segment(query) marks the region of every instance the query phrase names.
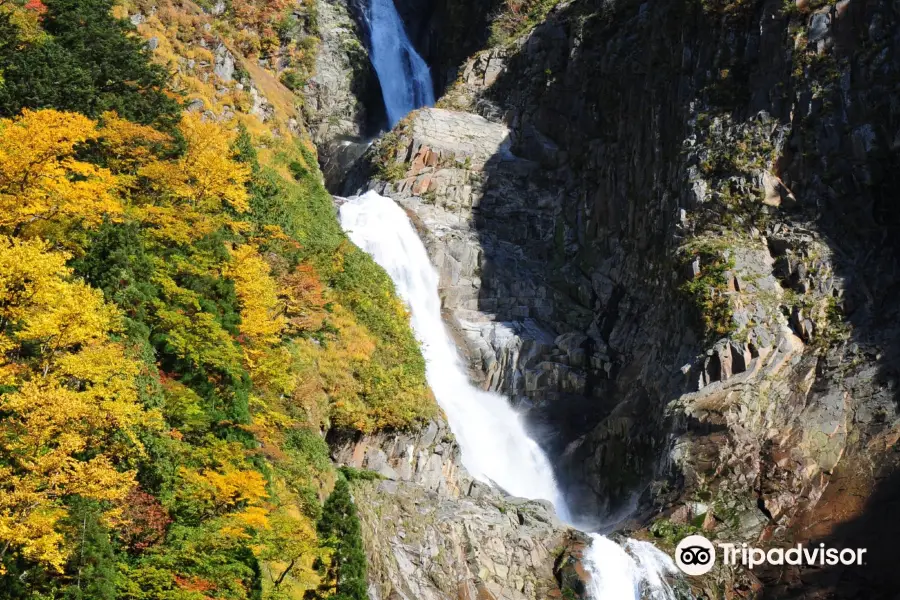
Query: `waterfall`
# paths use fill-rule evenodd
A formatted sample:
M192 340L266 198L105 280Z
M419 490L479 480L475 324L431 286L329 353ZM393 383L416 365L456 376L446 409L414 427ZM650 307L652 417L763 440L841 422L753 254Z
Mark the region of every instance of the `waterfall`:
M462 462L472 476L486 482L494 482L510 495L552 501L560 513L564 508L548 460L535 441L529 438L519 417L503 397L473 388L459 359L456 346L447 332L441 316L437 273L431 264L425 249L404 211L390 199L370 192L342 205L340 211L341 224L355 244L368 253L386 270L394 282L398 293L410 308L412 325L422 347L428 381L462 450Z
M511 495L552 501L562 519L569 517L566 504L556 484L551 465L537 443L529 437L520 417L502 396L478 390L472 386L458 356L457 349L442 320L438 292L438 276L422 243L405 212L392 200L371 191L343 204L340 209L340 224L354 243L373 257L390 275L400 296L409 305L412 325L425 357L427 379L461 448L463 464L475 478L495 484ZM598 534L592 534L593 544L586 550L584 564L591 574L590 592L595 600L639 600L642 593L655 600L669 600L673 595L663 576L676 572L674 562L650 543L628 540L624 547Z
M664 577L678 574L678 570L673 559L648 542L630 539L625 542L624 547L599 534L591 534L592 543L585 553L584 564L591 576L589 587L590 597L596 600L641 600L642 596L648 600L671 600L675 597L673 589Z
M397 12L392 0L370 0L365 15L369 31L371 59L379 79L391 129L411 111L424 106L434 105L433 85L428 66L415 49L408 38L401 19Z

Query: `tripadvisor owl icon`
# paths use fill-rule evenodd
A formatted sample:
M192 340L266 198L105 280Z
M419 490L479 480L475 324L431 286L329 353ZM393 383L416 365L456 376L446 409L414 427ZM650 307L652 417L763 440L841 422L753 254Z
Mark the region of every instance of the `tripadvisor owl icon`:
M714 565L715 561L715 550L713 544L705 537L698 535L691 535L681 540L677 546L675 552L675 561L678 567L685 573L693 576L702 575L710 571Z

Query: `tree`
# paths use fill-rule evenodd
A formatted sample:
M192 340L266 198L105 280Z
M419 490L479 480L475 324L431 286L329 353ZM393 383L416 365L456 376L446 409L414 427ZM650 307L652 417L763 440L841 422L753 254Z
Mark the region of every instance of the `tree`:
M69 515L65 524L74 546L66 570L71 582L63 591L65 600L116 600L116 581L119 575L116 568L115 555L108 530L103 521L103 509L97 502L74 496L69 503Z
M326 554L319 547L315 530L310 521L302 517L295 516L284 510L272 511L268 519L269 527L261 532L258 548L258 553L261 560L279 564L284 566L271 573L272 586L278 590L289 576L304 584L316 580L315 573L311 566L315 559Z
M251 174L251 167L234 159L236 155L233 147L234 135L216 123L205 121L195 113L185 113L178 126L179 133L183 136L186 149L184 155L175 162L163 161L150 163L141 170L141 174L149 180L155 189L167 194L176 202L185 204L193 209L207 213L217 212L227 207L239 214L249 210L249 198L246 186Z
M50 252L46 243L35 240L21 242L0 236L0 383L8 387L0 396L0 534L0 561L10 551L27 560L61 571L71 551L59 527L70 511L64 500L73 495L107 504L107 510L124 498L133 485L134 472L117 468L117 464L141 452L135 429L140 425L153 427L154 418L139 407L134 381L139 364L127 355L123 345L109 341L109 335L120 330L119 313L104 301L100 292L72 279L65 254Z
M76 149L79 144L95 139L98 134L95 122L81 115L53 110L34 111L26 110L17 119L0 119L0 229L18 233L31 233L50 223L68 223L94 227L106 216L120 214L123 208L114 195L117 179L108 170L80 160L76 156Z
M307 264L300 264L293 272L284 275L279 281L285 309L285 315L289 329L293 334L308 335L320 329L327 314L326 308L327 302L324 288L314 268Z
M100 120L99 139L91 160L108 168L117 174L135 174L139 167L149 162L173 143L172 137L149 126L136 123L122 118L114 112L109 111L101 115Z
M144 124L157 124L169 129L177 122L181 106L167 90L169 75L165 68L152 63L150 53L141 39L135 35L132 24L112 16L113 0L45 0L46 10L41 19L41 26L48 35L37 37L15 23L11 13L0 12L0 69L4 80L0 90L0 115L11 116L17 114L24 108L52 108L79 112L95 118L107 111L115 111L124 118Z
M367 578L366 559L357 510L352 498L348 481L342 474L336 481L334 489L325 503L322 516L317 527L320 538L325 546L334 550L327 568L326 582L319 589L321 596L345 600L367 600Z
M271 278L269 266L252 246L247 244L237 247L232 253L232 264L226 274L235 282L235 288L241 307L241 323L239 327L242 336L246 338L251 350L275 344L279 341L279 336L285 326L285 320L282 314L283 308L279 300L276 282Z
M171 521L168 512L154 496L134 487L128 494L122 515L117 521L121 537L130 551L134 553L139 553L163 542L167 528Z
M233 146L234 135L220 125L202 120L200 116L188 113L183 116L177 130L184 144L184 154L175 160L150 160L137 171L144 188L136 201L138 208L136 212L141 221L151 228L152 235L162 243L168 245L190 245L225 228L238 233L247 229L247 224L237 220L237 216L249 211L249 196L246 185L251 175L251 165L238 161Z

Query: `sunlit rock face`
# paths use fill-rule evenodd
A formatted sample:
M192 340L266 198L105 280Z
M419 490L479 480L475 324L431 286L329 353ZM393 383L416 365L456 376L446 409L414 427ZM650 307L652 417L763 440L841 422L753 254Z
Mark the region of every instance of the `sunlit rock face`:
M537 600L560 595L559 568L575 569L576 559L559 561L570 546L584 544L578 534L561 523L549 502L514 498L472 478L461 462L459 445L444 421L436 421L416 433L373 436L332 441L336 462L377 472L384 480L354 483L354 498L360 513L368 559L371 597L400 599L485 598L520 600ZM584 592L584 586L569 582L566 587Z

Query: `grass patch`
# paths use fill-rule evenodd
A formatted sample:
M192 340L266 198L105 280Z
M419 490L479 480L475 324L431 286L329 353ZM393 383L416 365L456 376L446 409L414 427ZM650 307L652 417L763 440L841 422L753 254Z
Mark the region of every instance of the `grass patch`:
M560 0L506 0L504 7L494 20L491 26L491 35L489 39L489 45L494 46L509 44L542 22L554 7L558 4Z

